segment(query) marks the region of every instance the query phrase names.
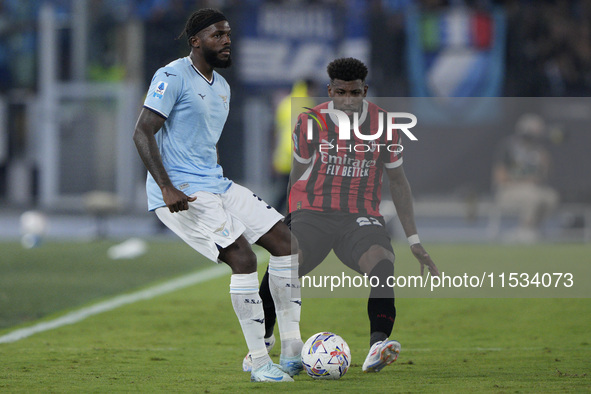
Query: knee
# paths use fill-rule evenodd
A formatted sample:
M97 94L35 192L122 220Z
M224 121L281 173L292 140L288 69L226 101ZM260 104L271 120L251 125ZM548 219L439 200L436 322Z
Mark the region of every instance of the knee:
M271 255L278 256L285 256L293 254L297 254L298 248L297 241L285 223L279 221L266 235L264 245L261 245L271 253Z
M280 222L275 226L276 234L278 254L276 255L287 255L296 254L298 250L298 246L296 238L294 237L289 228L285 223Z
M257 259L255 253L251 250L242 252L241 254L235 254L230 260L225 262L231 267L233 274L249 274L257 271Z
M362 271L363 272L368 274L372 272L372 271L378 263L384 260L390 261L393 268L395 258L394 253L390 250L388 250L383 247L379 245L373 245L362 255L359 261L359 266Z

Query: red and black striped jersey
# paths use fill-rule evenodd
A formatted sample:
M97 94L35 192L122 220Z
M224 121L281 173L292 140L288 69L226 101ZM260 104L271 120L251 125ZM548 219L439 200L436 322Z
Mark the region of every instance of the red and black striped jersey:
M304 209L319 211L338 211L379 216L383 168L395 168L402 164L401 136L395 128L389 141L386 130L386 112L374 104L364 100L362 112L359 116L359 133L365 135L375 135L379 128L381 116L383 129L381 136L374 140L362 140L352 130L350 139L339 139L338 119L332 114L321 114L322 109L334 109L334 103L330 101L317 106L310 111L300 114L292 135L294 144L294 157L298 162L309 165L302 177L293 183L289 198L289 212ZM311 125L312 133L310 140L308 132Z

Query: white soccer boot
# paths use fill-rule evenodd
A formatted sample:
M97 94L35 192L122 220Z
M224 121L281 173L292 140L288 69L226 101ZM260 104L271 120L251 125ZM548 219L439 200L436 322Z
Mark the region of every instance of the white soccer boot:
M386 366L394 362L397 358L401 349L400 343L394 340L387 340L376 342L371 348L362 367L363 372L378 372Z
M244 372L252 372L252 358L250 352L244 357L242 367ZM273 335L269 338L264 338L265 344L267 351L267 353L271 353L270 352L274 346L276 341L274 335Z
M270 360L268 363L261 367L251 372L251 382L293 382L293 379L286 373L281 369L279 365L275 364Z
M287 373L292 377L299 374L303 369L302 358L300 354L292 357L284 357L282 354L280 357L280 366L283 371Z

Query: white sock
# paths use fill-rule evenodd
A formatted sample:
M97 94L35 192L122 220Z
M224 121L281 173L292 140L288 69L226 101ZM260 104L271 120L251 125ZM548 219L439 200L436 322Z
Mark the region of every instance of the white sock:
M301 338L299 325L301 309L301 295L300 282L298 276L298 254L284 256L271 256L269 262L269 283L271 294L275 303L277 319L281 341L282 355L288 357L292 357L299 354L303 345Z
M253 370L257 369L267 363L271 360L267 352L263 338L265 333L264 322L264 313L261 299L259 295L258 276L256 272L249 274L231 274L230 291L233 308L239 321L250 353L252 357L253 366Z

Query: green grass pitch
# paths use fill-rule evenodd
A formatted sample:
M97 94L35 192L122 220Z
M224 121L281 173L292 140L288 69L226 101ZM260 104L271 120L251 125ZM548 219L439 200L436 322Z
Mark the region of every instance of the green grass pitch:
M334 331L346 339L352 351L352 366L340 381L315 381L304 375L289 384L253 384L240 367L246 348L240 328L232 309L228 292L229 279L227 275L210 281L93 316L81 322L34 335L16 342L0 344L0 392L241 392L245 391L344 392L591 392L591 300L587 298L397 298L398 315L393 337L401 342L402 350L398 361L378 374L362 374L361 366L368 349L368 325L365 299L353 298L304 299L301 329L305 338L319 331ZM18 328L58 317L69 311L185 273L212 266L180 242L151 242L148 255L133 260L110 261L105 257L109 242L49 244L27 251L12 243L1 243L0 279L0 337ZM507 247L496 245L429 245L429 251L440 268L446 270L469 256L477 256L482 266L492 266L501 259L555 260L558 270L563 261L589 262L591 245L544 245L525 247ZM418 269L406 246L396 244L397 270ZM280 357L278 346L271 353L275 361Z

